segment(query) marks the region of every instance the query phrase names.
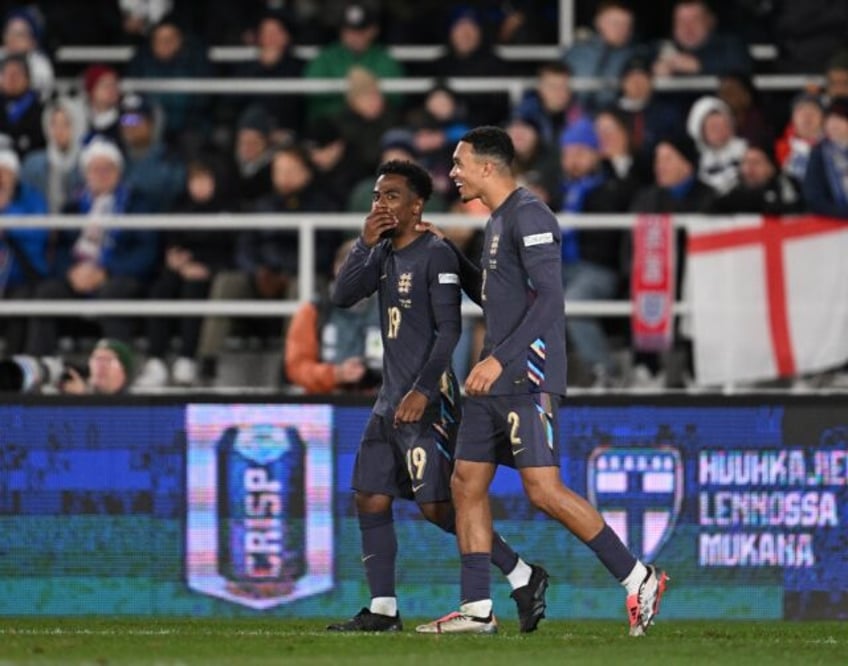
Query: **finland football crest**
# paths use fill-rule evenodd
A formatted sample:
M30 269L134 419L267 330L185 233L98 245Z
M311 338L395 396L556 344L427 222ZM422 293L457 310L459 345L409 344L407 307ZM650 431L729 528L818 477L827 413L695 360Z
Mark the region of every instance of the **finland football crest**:
M680 514L683 496L683 463L679 450L669 446L629 448L601 446L594 449L589 457L587 465L587 484L589 501L597 508L605 520L632 552L645 561L652 561L670 536Z

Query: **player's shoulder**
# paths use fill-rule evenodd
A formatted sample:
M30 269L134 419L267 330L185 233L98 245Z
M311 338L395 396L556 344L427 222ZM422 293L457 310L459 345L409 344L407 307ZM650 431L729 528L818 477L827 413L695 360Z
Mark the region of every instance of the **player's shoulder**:
M544 218L555 219L555 215L548 205L534 193L522 187L517 193L515 200L515 210L522 215L531 214L540 216Z
M560 226L555 214L546 203L534 194L527 191L527 194L516 201L512 217L513 221L511 225L513 234L516 239L534 230L548 230L552 232Z
M430 275L440 274L446 271L453 273L458 273L459 265L458 259L454 250L446 240L428 233L428 238L423 241L423 253L426 257L426 261Z
M453 250L447 240L428 232L423 240L424 251L429 255L437 255L447 253L453 254Z

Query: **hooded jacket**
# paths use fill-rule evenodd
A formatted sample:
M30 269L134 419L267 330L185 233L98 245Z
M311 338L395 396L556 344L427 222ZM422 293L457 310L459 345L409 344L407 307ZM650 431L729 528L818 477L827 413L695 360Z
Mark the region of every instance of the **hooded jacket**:
M693 104L687 119L687 131L697 145L701 155L698 168L698 178L720 194L727 194L739 181L739 167L747 145L746 141L734 135L721 147L709 146L705 141L703 128L707 116L715 112L724 114L735 129L733 115L725 102L717 97L705 96L700 98Z

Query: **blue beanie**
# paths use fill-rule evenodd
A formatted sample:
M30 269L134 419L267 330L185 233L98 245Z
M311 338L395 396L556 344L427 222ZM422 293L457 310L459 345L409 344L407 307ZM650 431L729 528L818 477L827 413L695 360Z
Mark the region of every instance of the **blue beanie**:
M25 8L18 8L9 12L5 17L4 28L11 21L15 19L23 20L28 26L35 42L41 45L44 35L44 31L43 24L36 10Z
M560 138L560 146L565 147L571 145L581 145L589 147L595 150L599 150L599 144L593 123L589 118L579 118L566 127L563 131Z

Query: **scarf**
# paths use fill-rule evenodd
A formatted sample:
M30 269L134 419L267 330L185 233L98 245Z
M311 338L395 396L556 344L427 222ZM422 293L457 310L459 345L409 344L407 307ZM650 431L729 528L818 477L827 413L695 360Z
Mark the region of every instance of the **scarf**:
M601 174L595 173L575 180L565 181L563 188L563 202L562 211L576 213L583 211L586 196L603 182L604 178ZM570 264L579 261L578 229L566 229L562 235L562 255L563 263Z
M47 197L50 213L57 213L61 211L67 199L67 194L70 188L70 179L76 167L79 156L79 148L74 142L67 151L62 151L54 143L48 143L47 150L48 171L47 176Z
M91 111L91 126L96 131L102 131L111 127L118 121L119 113L117 108L111 108L104 111Z
M25 93L20 97L16 99L11 99L6 102L6 114L8 119L12 124L16 124L23 116L36 100L37 96L35 92L30 90Z
M105 259L105 255L112 240L112 236L108 231L98 224L98 220L125 211L128 190L120 185L114 192L93 197L87 190L80 201L80 211L89 216L90 220L82 230L76 240L72 249L72 254L75 260L103 264Z

